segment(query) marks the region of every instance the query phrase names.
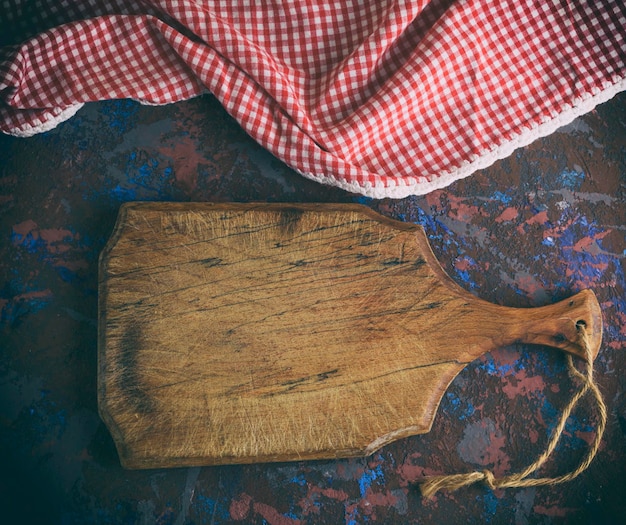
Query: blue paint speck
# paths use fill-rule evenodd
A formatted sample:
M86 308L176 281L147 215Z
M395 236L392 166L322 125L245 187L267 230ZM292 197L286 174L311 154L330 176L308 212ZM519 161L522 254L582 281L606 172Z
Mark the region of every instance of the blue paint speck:
M485 370L488 374L493 376L504 377L511 374L515 372L517 363L517 360L513 365L509 364L497 364L491 355L484 356L482 363L478 367Z
M456 270L456 273L459 278L464 282L466 283L470 283L470 278L469 273L468 271Z
M358 525L358 523L356 520L356 518L358 514L358 507L356 507L347 515L346 516L346 522L345 520L346 525Z
M132 201L137 199L137 193L135 189L129 188L124 187L119 184L110 191L110 196L117 200L122 201Z
M373 200L372 198L364 196L357 196L353 198L353 201L360 204L367 205L371 204Z
M290 482L296 484L300 486L302 486L306 485L306 480L303 474L298 474L298 475L291 478Z
M455 272L458 277L466 286L466 288L472 289L477 287L476 282L472 280L469 270L463 270L455 267ZM477 267L476 261L472 258L466 255L459 259L467 262L470 267Z
M376 467L377 468L371 469L366 469L365 471L359 479L359 485L361 497L365 497L367 490L371 485L373 481L378 479L380 483L384 483L384 475L381 464Z
M483 496L476 499L480 501L482 499L485 507L484 518L486 522L490 522L492 517L496 514L499 501L495 496L493 492L489 491Z
M11 237L11 241L14 245L23 247L28 253L35 253L45 247L45 243L42 239L37 236L34 236L31 231L25 235L19 234L12 230Z
M503 204L508 205L512 201L512 197L503 193L499 191L495 191L492 195L492 199L496 201L502 202Z
M584 173L573 170L569 170L565 169L559 176L559 180L562 185L572 190L578 190L581 186L584 181L585 177Z
M473 415L475 411L475 408L471 402L462 399L454 393L450 392L446 394L446 400L450 403L450 407L449 412L460 420L465 420Z

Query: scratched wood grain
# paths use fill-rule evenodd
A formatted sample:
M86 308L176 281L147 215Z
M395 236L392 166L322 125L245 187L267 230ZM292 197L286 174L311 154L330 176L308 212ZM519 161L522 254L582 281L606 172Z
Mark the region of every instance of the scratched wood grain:
M580 355L576 323L585 322L596 354L602 337L601 313L594 294L587 290L555 305L526 309L507 308L482 301L456 285L439 266L420 226L392 221L358 205L214 204L137 203L122 206L114 233L100 259L98 408L117 445L122 464L130 469L344 457L370 454L393 440L428 431L446 387L465 365L489 350L517 342L547 345Z

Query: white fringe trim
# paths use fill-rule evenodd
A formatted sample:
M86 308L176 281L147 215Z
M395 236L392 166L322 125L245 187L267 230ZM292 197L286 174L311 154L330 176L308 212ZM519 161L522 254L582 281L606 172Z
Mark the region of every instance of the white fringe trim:
M37 134L45 132L55 128L61 123L69 119L75 115L77 111L83 107L84 103L80 103L61 109L55 109L50 111L50 116L44 120L40 119L10 130L9 134L18 137L22 137L24 138L33 136Z
M488 167L497 161L508 157L517 149L528 145L537 139L547 136L581 116L593 110L596 106L609 100L619 93L626 90L626 78L624 78L602 90L578 99L568 108L564 109L552 119L538 123L533 127L525 130L511 140L481 155L473 161L469 161L454 170L437 174L430 180L414 180L412 184L402 179L391 179L388 186L367 183L362 185L356 182L350 182L343 180L338 180L331 176L298 172L305 177L327 185L335 186L350 192L377 199L386 198L400 199L413 195L423 195L450 185L456 181L467 177L477 171Z

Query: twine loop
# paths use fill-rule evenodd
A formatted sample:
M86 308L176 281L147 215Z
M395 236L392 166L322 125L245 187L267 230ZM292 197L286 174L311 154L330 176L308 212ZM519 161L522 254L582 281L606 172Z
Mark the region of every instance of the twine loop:
M558 484L573 480L589 466L598 451L607 422L607 409L599 389L593 378L593 356L585 323L580 321L576 325L580 342L585 354L584 370L581 374L574 365L571 354L567 354L568 372L582 384L563 410L558 422L544 451L537 460L521 472L497 478L490 470L477 471L468 473L428 477L420 486L420 490L425 498L430 498L440 490L452 491L481 481L491 489L519 487L532 487ZM589 391L592 395L598 410L598 421L595 437L586 455L576 469L566 474L556 477L533 478L528 477L540 468L550 456L554 450L563 432L567 420L578 403Z

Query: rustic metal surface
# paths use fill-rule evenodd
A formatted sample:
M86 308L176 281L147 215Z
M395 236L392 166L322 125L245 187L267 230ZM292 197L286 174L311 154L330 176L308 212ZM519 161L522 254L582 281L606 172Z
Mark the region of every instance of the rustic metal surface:
M375 201L308 182L255 145L209 96L166 107L144 107L127 100L88 105L60 128L28 140L0 136L0 513L2 523L86 524L193 524L266 523L273 525L316 523L510 523L521 524L584 523L621 523L626 512L624 471L626 467L626 239L626 95L621 95L556 133L516 152L511 157L448 188L423 197ZM596 362L597 378L609 408L609 422L603 445L591 468L572 483L555 487L492 491L480 485L423 501L413 483L424 475L490 468L498 475L522 468L539 454L576 384L567 377L563 355L553 350L523 346L503 348L470 364L447 390L431 433L394 443L368 459L148 471L123 471L108 433L96 412L96 375L97 257L111 232L120 203L131 200L224 201L361 202L390 217L423 224L440 263L460 285L486 300L512 306L538 306L561 299L585 287L594 289L603 307L605 343ZM565 436L542 474L561 474L576 465L594 434L596 416L585 402L567 422Z

